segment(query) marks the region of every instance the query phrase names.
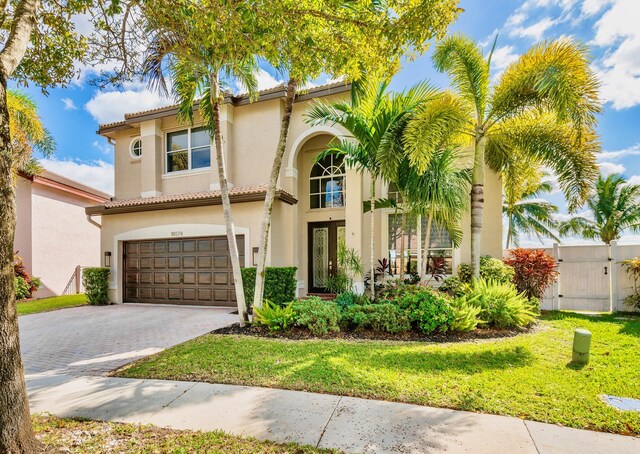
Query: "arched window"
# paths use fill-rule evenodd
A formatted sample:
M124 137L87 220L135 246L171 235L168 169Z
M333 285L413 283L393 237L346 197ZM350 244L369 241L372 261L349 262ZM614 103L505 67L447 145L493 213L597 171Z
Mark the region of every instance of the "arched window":
M142 154L142 141L140 138L136 138L131 142L130 149L130 153L132 157L132 158L136 159L140 159L140 158Z
M339 155L328 155L321 160L313 165L310 175L310 209L316 209L321 208L344 207L344 202L345 165L343 156Z

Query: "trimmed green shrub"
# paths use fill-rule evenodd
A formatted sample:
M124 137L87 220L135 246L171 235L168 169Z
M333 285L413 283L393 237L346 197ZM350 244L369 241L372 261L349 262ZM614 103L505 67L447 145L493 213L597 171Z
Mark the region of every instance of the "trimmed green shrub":
M296 299L296 287L297 285L296 276L297 267L265 267L265 274L264 299L279 305L284 305ZM251 306L254 298L256 271L255 267L241 268L246 305Z
M21 300L27 298L30 294L30 286L25 279L21 276L15 276L14 279L14 284L15 290L16 300Z
M451 325L451 330L454 331L469 332L474 330L481 322L478 317L482 309L474 303L478 296L471 298L467 295L463 295L450 302L454 312L454 319Z
M505 263L514 268L514 276L512 280L516 286L519 292L524 292L529 299L536 298L542 298L546 289L556 281L558 274L557 266L555 259L542 250L518 248L510 252L509 258L505 260Z
M396 299L396 303L407 312L411 319L423 333L429 334L435 331L445 332L449 329L454 317L454 313L447 296L428 287L414 287L404 293Z
M292 306L295 318L295 325L304 327L310 330L312 334L320 336L325 335L331 332L338 332L341 315L340 309L336 303L329 301L325 301L317 297L310 297L303 300L299 300L293 303Z
M359 305L370 304L370 299L365 295L360 295L350 292L346 292L337 295L335 301L338 306L341 310L345 310L348 307L356 304Z
M450 276L445 279L437 290L441 292L446 293L454 297L460 296L463 292L463 284L458 276Z
M253 321L258 324L266 326L272 332L288 330L294 323L294 313L291 304L284 306L277 305L268 300L265 300L261 309L254 308L254 314Z
M486 323L500 328L528 326L535 321L535 314L531 309L529 302L523 293L519 293L513 283L499 283L481 279L474 282L474 286L469 286L468 290L466 294L470 302L481 308L479 318Z
M405 332L411 330L411 322L408 314L396 305L391 303L384 303L380 304L353 305L346 308L343 314L343 323L357 330L371 329L375 331L394 333Z
M108 294L110 269L102 267L89 267L83 269L82 278L87 300L88 303L94 305L109 304L109 299Z
M507 283L512 282L515 272L513 267L506 265L502 260L488 256L482 256L480 260L480 278L500 283ZM463 263L459 265L457 275L462 283L471 283L473 277L470 264Z

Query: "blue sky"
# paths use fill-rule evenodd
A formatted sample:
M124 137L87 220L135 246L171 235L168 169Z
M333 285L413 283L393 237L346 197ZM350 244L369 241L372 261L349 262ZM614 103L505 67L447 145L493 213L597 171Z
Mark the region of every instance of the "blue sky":
M599 158L602 173L620 172L640 185L640 58L640 0L529 0L520 2L505 0L462 0L459 5L466 10L450 28L450 32L462 32L481 42L488 51L497 32L499 36L493 59L494 77L531 46L542 40L570 36L589 45L593 59L592 65L602 83L601 94L605 109L598 122L603 152ZM117 91L109 90L101 92L85 82L90 69L85 69L81 76L67 87L51 90L49 96L43 96L37 88L26 89L38 103L44 123L52 133L58 145L56 155L43 163L51 170L110 192L113 186L113 151L104 139L94 134L99 123L122 120L124 112L143 110L171 103L149 91L141 83L132 83ZM393 81L392 88L400 90L425 78L442 87L447 87L447 79L433 70L429 53L405 64ZM278 84L279 76L269 68L264 68L259 76L261 89ZM549 198L563 208L565 203L557 192Z

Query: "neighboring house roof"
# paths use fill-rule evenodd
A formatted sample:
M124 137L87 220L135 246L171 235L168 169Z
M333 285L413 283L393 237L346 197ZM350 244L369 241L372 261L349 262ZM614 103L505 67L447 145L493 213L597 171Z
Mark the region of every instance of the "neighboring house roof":
M34 175L28 175L21 173L20 176L33 182L39 184L61 190L65 192L73 194L99 203L103 203L111 199L111 195L81 183L45 169L40 174Z
M85 208L86 213L90 215L105 215L132 212L147 211L204 206L209 205L222 205L220 190L178 194L174 194L152 197L117 200L107 202L100 205ZM264 200L268 184L230 188L229 194L232 203L252 202ZM289 193L281 189L277 189L275 198L291 205L297 203L297 199Z
M127 129L131 129L133 123L177 115L178 111L178 104L133 113L125 114L125 120L100 125L97 134L104 135L114 132ZM302 101L319 97L345 92L351 90L351 83L337 82L318 86L309 89L301 93L296 96L296 101ZM257 95L258 97L257 102L280 98L286 96L286 84L281 84L277 86L266 90L259 91ZM234 96L225 96L225 103L229 103L235 106L247 104L251 102L248 94L242 94ZM195 107L196 109L198 104L196 101Z

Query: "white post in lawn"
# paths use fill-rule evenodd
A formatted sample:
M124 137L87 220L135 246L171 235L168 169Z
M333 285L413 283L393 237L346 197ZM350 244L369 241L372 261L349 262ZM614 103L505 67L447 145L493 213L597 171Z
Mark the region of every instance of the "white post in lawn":
M619 288L618 276L619 258L618 245L616 240L613 240L609 245L610 289L610 311L614 311L616 312L620 310L619 303Z

